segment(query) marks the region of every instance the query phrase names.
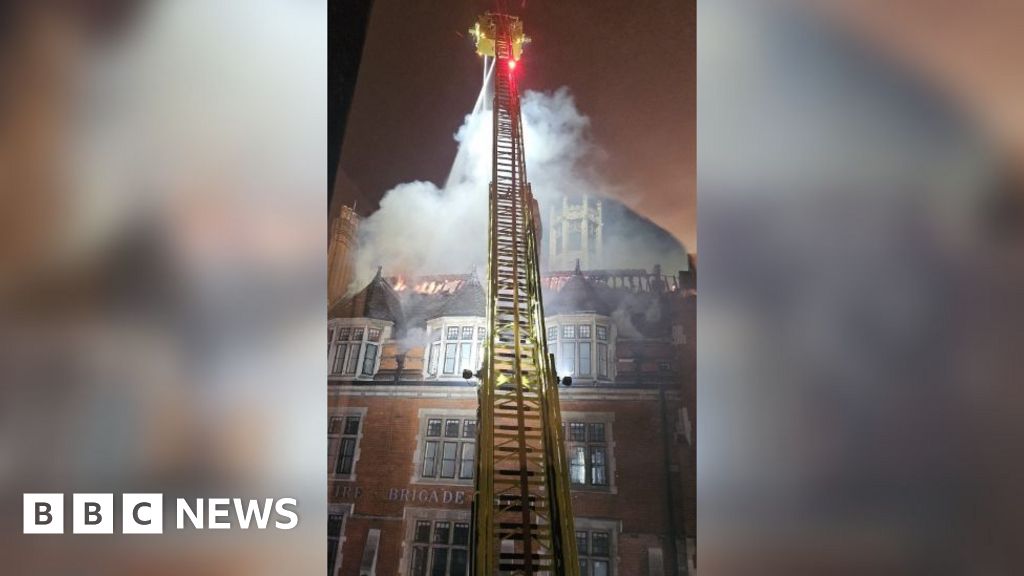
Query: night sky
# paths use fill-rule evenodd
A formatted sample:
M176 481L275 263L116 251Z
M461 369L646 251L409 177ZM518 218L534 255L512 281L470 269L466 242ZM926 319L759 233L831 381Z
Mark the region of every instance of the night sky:
M574 95L580 112L590 117L593 140L608 156L596 168L623 192L620 200L675 235L692 252L696 251L696 200L695 189L696 139L696 3L676 0L614 1L590 0L531 0L509 3L510 11L523 17L526 34L532 38L521 67L521 88L548 91L566 85ZM398 183L423 179L443 184L457 149L452 136L472 107L481 83L481 63L466 32L479 14L493 7L492 1L426 2L375 0L343 147L337 200L349 203L358 196L358 212L368 215L385 192Z

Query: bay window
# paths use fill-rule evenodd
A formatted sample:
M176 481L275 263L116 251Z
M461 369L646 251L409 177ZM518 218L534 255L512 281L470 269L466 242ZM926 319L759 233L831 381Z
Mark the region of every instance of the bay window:
M366 319L355 319L355 322L337 323L329 332L330 375L352 378L369 378L375 374L379 365L380 347L389 327L385 322Z

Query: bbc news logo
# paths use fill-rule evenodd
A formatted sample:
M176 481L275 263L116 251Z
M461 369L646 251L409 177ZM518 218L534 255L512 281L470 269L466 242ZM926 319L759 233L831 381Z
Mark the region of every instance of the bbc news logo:
M298 524L297 503L293 498L250 500L235 498L199 498L192 501L179 497L175 502L176 530L195 529L225 530L232 528L231 517L235 518L240 529L266 529L270 527L282 530L290 530ZM121 534L162 534L164 529L163 512L164 496L158 493L131 494L127 493L120 496ZM114 534L114 494L93 493L74 493L72 497L72 534ZM63 534L65 528L64 493L25 493L23 497L23 534Z

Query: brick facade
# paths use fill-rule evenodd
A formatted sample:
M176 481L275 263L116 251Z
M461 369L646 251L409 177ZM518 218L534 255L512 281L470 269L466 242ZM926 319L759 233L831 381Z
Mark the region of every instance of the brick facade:
M416 562L444 559L454 574L466 552L458 543L471 515L472 478L460 478L464 456L475 455L475 443L476 383L443 373L443 357L433 374L429 373L432 333L421 328L442 323L428 320L431 300L437 310L451 309L457 294L436 294L425 297L393 293L402 303L402 318L374 341L364 332L355 374L343 374L346 363L328 378L329 412L333 420L328 496L338 536L335 575L416 575ZM614 339L608 379L580 377L571 388L560 388L563 421L574 427L565 439L581 454L577 471L585 485L573 487L572 498L577 530L591 551L587 574L600 574L606 562L611 575L686 574L692 569L695 528L695 393L693 367L694 292L681 288L640 295L621 288L595 291L608 305L593 326L608 324ZM390 283L366 289L379 302L343 307L348 314L332 317L329 354L351 342L337 340L336 328L360 325L390 326L391 317L365 310L388 310L383 304ZM661 319L642 318L638 309L654 302L662 309ZM572 311L571 306L560 313L574 322L588 310ZM429 533L429 539L447 539L445 546L420 543ZM621 311L633 308L634 322ZM434 351L445 349L443 334Z

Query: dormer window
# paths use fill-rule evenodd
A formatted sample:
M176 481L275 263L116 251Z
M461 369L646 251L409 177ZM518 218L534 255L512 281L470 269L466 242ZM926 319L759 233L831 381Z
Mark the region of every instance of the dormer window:
M372 378L379 367L380 345L391 329L390 322L365 318L335 320L330 330L332 348L329 353L331 375L349 379Z
M561 376L570 376L579 381L596 380L612 380L613 370L609 360L614 357L610 350L614 343L609 336L612 326L610 319L604 316L592 314L576 314L574 315L557 315L546 319L548 350L555 355L557 372Z
M429 347L425 373L425 377L432 379L461 379L463 370L467 369L475 372L480 366L482 361L482 348L486 331L484 325L485 319L480 317L443 317L428 321L428 335Z

